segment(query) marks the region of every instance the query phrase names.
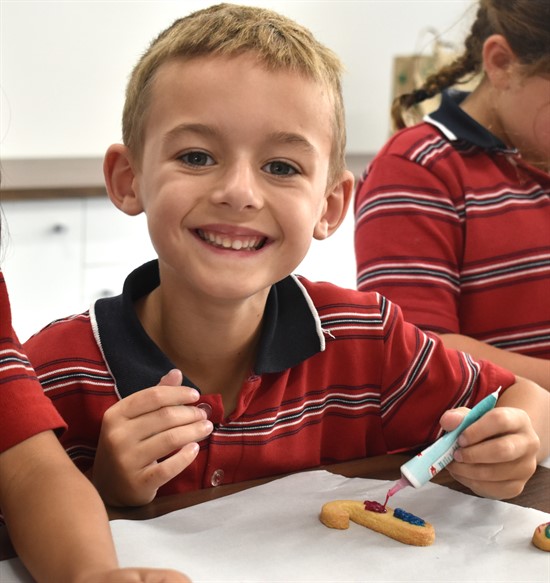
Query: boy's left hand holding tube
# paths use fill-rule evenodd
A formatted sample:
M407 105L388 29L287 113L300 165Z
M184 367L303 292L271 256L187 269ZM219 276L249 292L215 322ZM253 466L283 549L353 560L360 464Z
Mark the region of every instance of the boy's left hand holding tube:
M92 481L107 504L115 506L136 506L145 504L154 499L159 488L186 468L195 458L199 450L197 442L211 434L213 426L201 409L192 406L199 398L199 393L194 389L182 386L182 373L175 368L162 377L158 385L137 392L121 400L106 411L103 420L92 475Z
M526 379L516 378L516 382L500 395L495 408L462 432L458 440L459 448L454 455L454 460L447 468L452 477L480 496L496 499L506 499L515 497L521 493L526 483L535 471L537 463L550 454L550 394L534 383ZM458 426L464 415L458 409L445 412L441 419L441 425L446 432ZM541 406L541 402L545 402L547 406Z

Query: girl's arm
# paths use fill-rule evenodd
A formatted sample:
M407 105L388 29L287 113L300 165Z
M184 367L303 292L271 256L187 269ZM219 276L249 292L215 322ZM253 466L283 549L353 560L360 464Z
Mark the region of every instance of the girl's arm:
M550 391L550 361L548 360L524 355L506 350L500 349L470 337L458 334L440 334L445 346L470 353L476 359L482 359L489 360L509 370L519 376L530 379L548 391Z
M4 515L12 542L22 561L35 579L39 582L63 581L69 583L117 583L146 581L152 583L168 582L189 583L189 578L174 571L149 569L119 569L105 507L94 487L76 468L59 443L53 432L47 430L24 441L0 454L0 507Z

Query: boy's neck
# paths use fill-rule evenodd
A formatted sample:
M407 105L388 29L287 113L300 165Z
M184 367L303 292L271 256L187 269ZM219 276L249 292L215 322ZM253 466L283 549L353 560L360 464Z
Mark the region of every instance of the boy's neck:
M178 303L171 296L170 301L163 299L163 288L159 287L136 303L136 313L146 332L173 363L205 394L221 393L226 417L235 409L240 389L245 379L251 374L254 365L265 305L265 299L262 306L242 305L239 310L229 306L191 305L183 300Z

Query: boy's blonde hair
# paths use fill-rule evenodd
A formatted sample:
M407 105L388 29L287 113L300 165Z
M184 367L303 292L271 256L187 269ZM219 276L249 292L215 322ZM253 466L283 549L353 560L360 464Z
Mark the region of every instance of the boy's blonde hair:
M327 88L334 107L333 128L333 140L328 181L331 186L345 169L345 146L346 142L345 119L341 84L342 64L337 55L316 40L310 31L290 19L270 10L254 7L223 3L203 9L175 21L152 42L133 70L126 91L126 99L123 114L123 140L139 165L142 155L144 126L150 104L152 83L160 66L171 59L191 59L197 57L211 55L236 56L245 53L252 52L256 54L260 62L270 70L284 69L298 73L309 79L322 84Z

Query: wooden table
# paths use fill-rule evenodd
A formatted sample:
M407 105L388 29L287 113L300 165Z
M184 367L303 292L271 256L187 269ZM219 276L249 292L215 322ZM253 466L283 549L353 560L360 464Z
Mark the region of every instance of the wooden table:
M130 519L141 520L154 518L175 510L189 507L269 482L281 476L272 477L210 488L176 495L160 497L145 506L134 508L108 508L110 519ZM317 468L348 477L358 477L389 480L397 480L400 476L399 467L410 458L404 455L386 455L341 463ZM534 508L550 514L550 469L539 466L521 494L506 502L529 508ZM473 495L471 491L454 480L445 469L444 470L434 478L433 482L467 494ZM0 560L4 560L15 556L5 528L0 528Z

